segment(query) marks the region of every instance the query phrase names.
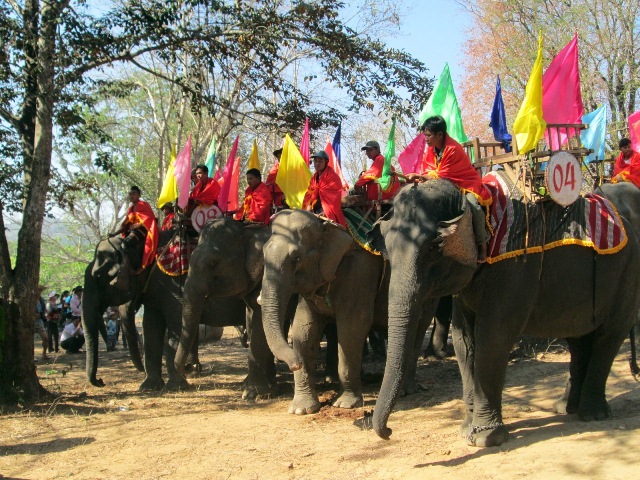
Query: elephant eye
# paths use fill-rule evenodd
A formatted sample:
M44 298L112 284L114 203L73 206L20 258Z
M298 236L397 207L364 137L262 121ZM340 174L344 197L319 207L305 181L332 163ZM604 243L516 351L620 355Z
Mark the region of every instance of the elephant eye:
M294 255L293 261L297 263L300 262L301 258L301 256L300 255L296 255L295 257Z

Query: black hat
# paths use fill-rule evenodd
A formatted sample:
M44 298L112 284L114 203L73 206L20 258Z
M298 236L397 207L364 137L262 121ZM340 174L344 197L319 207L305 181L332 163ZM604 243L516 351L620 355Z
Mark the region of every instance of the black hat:
M372 148L380 150L380 146L378 142L376 141L368 141L361 149L361 151L364 151L368 149L368 148Z
M284 149L280 148L274 151L273 150L273 155L276 157L280 158L281 155L283 150Z
M173 210L174 208L174 204L173 206L172 202L168 202L163 205L162 204L161 210L168 208Z
M312 155L311 158L321 158L327 161L329 161L329 157L327 153L323 150L321 150Z

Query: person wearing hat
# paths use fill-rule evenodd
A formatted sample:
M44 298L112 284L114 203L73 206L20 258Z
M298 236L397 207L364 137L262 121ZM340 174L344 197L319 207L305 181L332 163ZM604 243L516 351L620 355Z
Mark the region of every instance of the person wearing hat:
M346 221L341 207L342 189L342 183L340 178L331 167L328 166L329 159L328 154L324 151L319 151L312 156L315 172L305 195L302 208L324 216L346 228Z
M284 194L280 188L276 183L276 179L279 168L279 164L282 152L282 148L274 150L273 155L275 159L275 162L268 174L265 184L269 188L272 198L272 202L276 209L280 208L284 206Z
M424 181L424 176L428 179L441 178L449 180L465 193L472 213L473 228L478 248L478 263L486 262L487 250L486 216L481 206L489 206L492 202L491 194L482 181L479 173L473 166L463 147L455 140L448 135L446 122L442 116L433 116L426 119L422 127L428 147L421 164L420 174L412 173L406 176L409 181Z
M169 230L173 227L174 217L175 217L173 204L170 202L164 204L161 208L165 216L161 228L162 231Z
M58 296L57 292L53 291L49 293L48 302L46 305L47 329L48 341L48 349L49 353L53 352L58 353L59 349L59 334L58 325L61 313L58 303Z
M356 191L360 191L366 188L367 200L372 201L378 200L379 196L379 186L376 182L382 175L384 163L384 157L381 153L378 141L368 141L360 150L365 151L368 158L373 161L371 167L367 170L361 173L355 185ZM390 200L395 196L400 188L400 184L394 176L388 189L382 192L382 200ZM396 172L392 165L391 171Z
M261 180L261 173L257 168L251 168L246 173L247 187L242 208L235 213L234 220L269 224L271 213L271 207L272 199L270 190Z
M129 193L131 204L127 212L127 215L119 230L108 235L111 237L121 234L126 235L123 241L125 248L130 251L135 251L137 243L144 240L144 248L141 262L135 255L128 255L132 260L132 265L134 269L144 268L152 264L154 261L158 244L158 231L156 217L150 205L141 199L141 192L140 188L136 186L132 186Z
M42 295L43 291L47 288L43 285L39 285L38 290L38 299L36 303L36 316L34 322L34 330L40 337L42 341L42 359L47 360L48 337L45 324L46 325L47 320L46 315L46 303Z

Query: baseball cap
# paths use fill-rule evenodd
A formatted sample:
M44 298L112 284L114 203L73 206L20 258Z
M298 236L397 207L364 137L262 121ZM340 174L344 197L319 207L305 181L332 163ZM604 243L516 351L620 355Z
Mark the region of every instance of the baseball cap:
M372 148L380 150L380 147L378 142L376 141L368 141L361 149L361 151L367 150L368 148Z
M51 291L49 294L48 298L50 298L58 296L58 293L55 291Z
M329 161L329 157L327 153L323 150L321 150L312 155L311 158L321 158L326 160Z

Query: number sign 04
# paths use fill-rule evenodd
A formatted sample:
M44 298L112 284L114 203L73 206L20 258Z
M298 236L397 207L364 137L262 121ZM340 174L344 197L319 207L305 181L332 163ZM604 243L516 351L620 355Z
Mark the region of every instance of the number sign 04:
M582 179L580 164L576 157L566 152L560 152L553 155L549 160L546 171L546 185L548 193L555 202L563 206L568 206L575 202L580 194Z

